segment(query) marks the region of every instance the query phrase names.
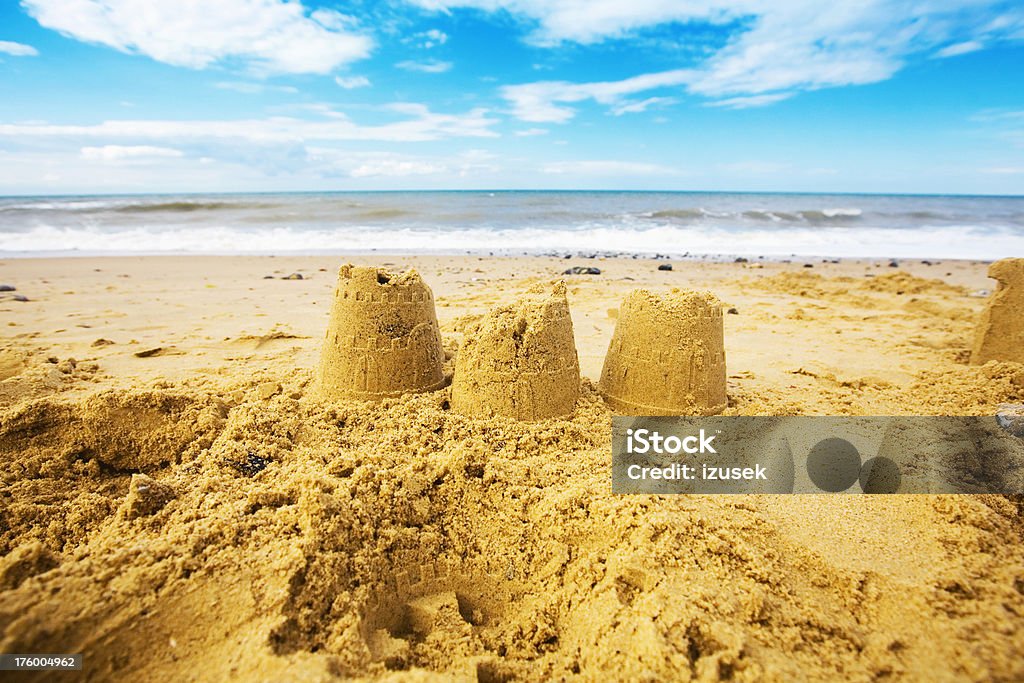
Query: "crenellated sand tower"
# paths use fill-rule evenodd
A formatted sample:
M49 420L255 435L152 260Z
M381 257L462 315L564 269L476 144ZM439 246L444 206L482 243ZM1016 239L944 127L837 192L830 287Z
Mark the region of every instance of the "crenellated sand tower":
M324 397L371 400L439 389L445 385L443 369L444 356L432 292L414 269L397 276L379 268L344 265L340 270L319 368L319 388Z
M505 416L527 421L567 415L572 412L579 396L580 380L578 360L564 281L552 285L536 286L514 304L494 308L475 326L467 330L457 358L452 389L452 406L455 411L468 416Z
M987 274L998 282L997 286L980 317L971 358L972 364L982 364L990 360L1024 362L1024 258L1006 258L993 263Z
M604 364L599 388L608 404L618 413L629 415L713 415L721 412L727 405L722 309L719 300L710 293L674 289L666 295L657 295L642 289L631 292L624 300Z

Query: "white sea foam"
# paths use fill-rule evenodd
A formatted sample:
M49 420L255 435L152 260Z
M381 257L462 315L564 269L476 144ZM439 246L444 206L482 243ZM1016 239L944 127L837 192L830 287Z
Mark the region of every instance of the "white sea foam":
M588 225L571 229L541 228L508 229L384 228L378 225L347 226L330 229L292 229L287 227L239 228L227 226L136 228L117 230L84 227L64 228L42 225L27 231L4 235L0 255L187 254L258 254L378 251L395 252L524 252L577 251L680 254L726 254L781 257L790 256L894 257L993 259L1012 254L1024 254L1024 234L996 233L967 226L932 227L915 230L869 227L853 229L780 228L771 223L767 229L726 229L714 227L681 227L664 224L640 228Z
M609 192L396 192L392 193L328 193L0 198L0 254L191 253L266 253L382 250L415 252L504 251L516 252L583 251L690 254L956 257L989 259L1024 253L1024 197L912 197L877 195L837 195Z

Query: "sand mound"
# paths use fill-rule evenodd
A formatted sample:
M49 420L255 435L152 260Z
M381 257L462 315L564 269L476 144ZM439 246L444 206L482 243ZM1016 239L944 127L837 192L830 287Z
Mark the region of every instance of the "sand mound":
M636 290L626 297L622 305L602 372L600 386L606 400L618 413L634 415L709 415L721 412L727 405L722 311L720 301L710 293L679 290L660 296L645 290Z
M870 278L863 282L863 287L871 291L898 294L923 294L927 293L960 296L966 294L966 289L949 284L940 279L931 279L918 277L903 271L890 272Z
M1024 597L1020 590L1020 512L1002 497L829 498L846 512L828 519L844 524L821 535L822 501L815 496L650 497L607 494L608 410L587 381L571 418L533 423L461 416L447 407L449 390L367 403L294 399L284 392L262 401L254 394L234 407L209 446L144 478L81 461L73 469L45 474L55 484L107 499L109 512L86 533L33 539L31 521L51 517L55 499L46 491L17 490L19 505L2 511L21 530L12 552L0 564L0 647L5 651L83 651L93 680L385 678L390 675L500 680L651 678L828 680L896 675L932 679L1020 677L1019 641ZM199 406L217 402L195 390L168 388ZM235 467L242 455L260 458L261 467ZM907 552L927 555L927 563L902 562ZM24 479L4 480L3 499ZM160 503L137 506L154 489Z
M564 281L551 286L541 285L513 304L492 309L484 318L464 330L465 338L457 357L452 392L452 407L463 415L500 415L523 420L536 420L565 415L572 412L579 394L580 375Z
M1024 293L1024 258L1002 259L991 266L988 274L998 282L997 289L991 296L980 318L971 357L971 363L980 364L991 360L1024 362Z
M323 396L335 398L377 399L412 392L434 391L445 384L443 370L444 356L432 292L414 270L397 276L382 269L344 265L340 270L329 322L321 355L319 385Z

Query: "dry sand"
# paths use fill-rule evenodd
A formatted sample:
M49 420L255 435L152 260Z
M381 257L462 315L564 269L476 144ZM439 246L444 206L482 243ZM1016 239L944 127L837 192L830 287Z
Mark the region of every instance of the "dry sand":
M621 301L635 287L708 289L724 301L729 414L992 414L997 404L1024 400L1024 366L1010 362L969 365L974 326L985 300L974 294L995 287L980 262L791 264L676 262L672 272L657 271L655 261L622 259L360 257L355 263L417 269L432 289L450 374L457 342L487 314L572 265L597 265L602 275L565 277L583 380L576 409L570 416L535 422L465 417L450 408L451 388L370 403L318 399L314 379L340 259L326 256L16 260L0 261L0 277L30 301L0 300L0 648L4 652L85 652L87 680L329 680L335 677L463 680L779 680L804 679L1021 680L1024 676L1024 503L1002 496L612 496L609 491L609 412L595 389Z

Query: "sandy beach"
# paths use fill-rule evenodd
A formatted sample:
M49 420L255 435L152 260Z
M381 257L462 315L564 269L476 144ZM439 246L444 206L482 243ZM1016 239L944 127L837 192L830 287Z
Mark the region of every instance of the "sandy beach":
M993 415L997 405L1024 399L1024 366L1014 363L968 364L976 320L994 284L981 261L799 259L730 261L600 258L364 255L356 256L168 256L2 260L0 278L27 302L0 295L0 645L2 652L83 652L89 680L328 680L339 676L373 680L599 680L612 669L629 680L871 680L1018 680L1024 676L1024 534L1020 500L997 496L613 496L609 490L610 411L595 389L622 300L633 288L710 290L724 303L728 415ZM564 278L583 381L572 415L538 422L465 417L450 409L451 389L370 402L322 400L313 384L339 265L349 262L401 271L414 267L432 289L450 374L465 331L495 305L509 303L532 286ZM600 268L598 275L561 275L573 266Z

